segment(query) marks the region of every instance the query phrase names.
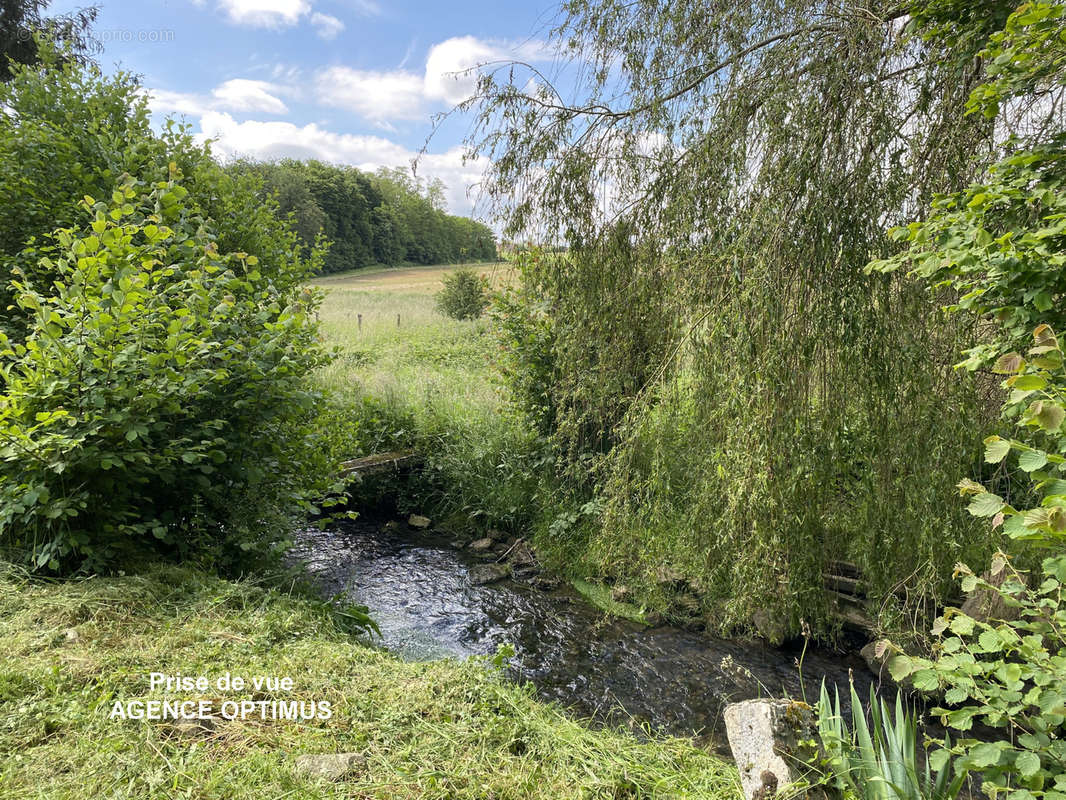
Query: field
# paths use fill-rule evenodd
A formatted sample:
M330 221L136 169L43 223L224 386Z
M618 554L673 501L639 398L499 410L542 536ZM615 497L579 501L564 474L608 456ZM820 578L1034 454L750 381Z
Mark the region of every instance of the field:
M485 321L458 321L447 318L436 310L434 296L441 287L442 276L456 267L419 267L366 270L318 279L314 284L327 291L321 314L326 341L340 349L340 358L320 375L324 387L337 397L373 396L397 407L421 407L462 414L490 414L499 400L486 364L491 352ZM507 276L506 264L472 264L474 268L497 284Z
M456 528L489 525L516 531L530 522L531 501L538 488L533 468L535 437L511 415L502 387L495 379L491 362L496 346L487 319L455 321L437 311L434 297L449 266L359 271L315 281L327 293L320 313L327 342L340 351L337 360L318 375L323 389L359 427L358 442L350 448L352 457L401 448L415 448L427 459L427 467L400 500L450 522ZM504 264L471 264L497 286L508 280L509 268Z

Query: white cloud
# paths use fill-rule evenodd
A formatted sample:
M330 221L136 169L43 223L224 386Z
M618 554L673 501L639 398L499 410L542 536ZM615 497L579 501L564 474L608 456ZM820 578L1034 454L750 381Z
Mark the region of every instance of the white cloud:
M219 0L218 5L234 23L256 27L278 28L294 25L304 15L310 11L310 3L306 0Z
M476 88L478 66L487 63L511 60L543 61L547 52L543 43L514 44L481 40L472 36L450 38L430 48L423 74L401 68L389 71L358 70L343 66L326 67L317 74L315 84L317 100L323 104L350 110L386 129L392 129L386 121L428 118L431 104L457 104L471 97Z
M214 139L213 151L225 158L240 156L262 159L284 158L311 159L350 165L371 172L382 166L407 168L418 153L380 136L333 133L313 123L301 126L281 121L253 121L237 122L229 114L210 111L202 116L200 137ZM419 161L418 174L425 178L440 178L448 188L447 199L452 213L469 214L472 204L467 191L482 179L482 165L478 162L463 163L461 148L452 148L445 152L425 154Z
M352 0L351 4L357 12L365 16L377 16L381 14L382 10L379 4L374 0Z
M315 27L317 33L323 40L332 40L345 29L345 25L341 20L336 17L318 12L314 12L309 20L314 28Z
M175 113L191 116L200 116L211 109L211 102L197 95L158 89L148 89L147 93L149 97L149 106L153 112L165 114Z
M213 89L210 97L195 94L156 89L148 89L150 109L156 113L176 113L191 116L201 116L209 112L222 110L235 111L253 111L280 114L289 112L287 106L275 94L286 91L283 87L263 81L244 79L230 79Z
M231 79L216 87L212 92L217 108L241 111L260 111L277 114L287 113L288 109L282 100L270 92L278 92L278 87L263 81L244 79Z
M316 95L318 100L324 104L354 111L368 120L382 122L393 119L414 119L427 115L422 106L422 79L413 73L401 70L385 72L356 70L339 66L321 70L316 79Z
M548 53L544 43L530 42L520 44L482 40L472 36L450 38L431 47L427 58L424 79L424 91L427 98L442 100L454 105L470 98L475 92L478 75L476 67L488 63L514 60L529 61L542 61Z

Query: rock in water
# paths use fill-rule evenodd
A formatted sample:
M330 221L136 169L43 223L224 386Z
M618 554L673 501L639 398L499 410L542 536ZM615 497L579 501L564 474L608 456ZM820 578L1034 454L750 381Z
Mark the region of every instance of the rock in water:
M770 644L776 647L782 644L788 633L788 628L786 622L779 614L775 614L763 609L758 609L751 616L751 621L760 636Z
M304 755L298 757L295 762L296 770L305 775L332 781L338 781L349 775L366 764L366 757L360 753L342 753L338 754Z
M475 552L485 552L492 548L494 543L491 538L486 537L486 538L479 539L474 541L469 544L469 549Z
M418 529L424 529L429 528L431 524L431 520L427 517L415 514L411 514L408 519L408 525L413 528Z
M510 569L506 565L498 564L484 564L471 567L468 574L470 580L473 585L485 585L494 583L508 577L510 573Z
M801 778L804 774L803 767L814 754L804 742L812 740L815 735L812 709L804 703L782 700L758 699L728 705L724 712L728 741L739 771L745 800L764 800L770 792L774 793Z

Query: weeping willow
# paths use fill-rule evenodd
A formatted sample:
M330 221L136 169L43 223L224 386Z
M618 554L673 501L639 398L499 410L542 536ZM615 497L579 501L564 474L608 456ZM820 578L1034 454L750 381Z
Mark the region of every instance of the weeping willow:
M823 579L833 561L854 561L868 578L872 609L916 609L946 592L955 560L983 555L992 545L989 534L966 516L954 486L981 469L980 440L995 416L973 381L951 367L959 350L973 339L972 322L942 316L937 300L901 277L865 274L866 263L894 252L885 228L917 217L935 193L960 189L991 157L994 121L964 115L965 99L983 75L978 50L1013 5L996 2L955 3L939 17L935 2L922 4L920 20L938 36L915 36L916 4L775 0L576 0L565 4L550 39L557 57L550 69L515 63L483 72L469 149L491 162L482 191L513 235L566 242L565 256L542 259L524 273L526 297L537 297L552 319L552 437L576 481L583 475L604 506L601 520L578 544L585 567L632 580L649 580L667 563L701 586L704 615L719 628L770 614L797 630L802 619L827 629L834 613Z

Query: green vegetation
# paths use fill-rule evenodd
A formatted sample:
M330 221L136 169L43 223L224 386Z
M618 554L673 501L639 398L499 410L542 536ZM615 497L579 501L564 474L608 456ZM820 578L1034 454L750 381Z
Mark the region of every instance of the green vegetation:
M160 137L149 128L147 102L129 75L108 76L47 54L42 43L40 67L20 67L0 95L0 211L0 301L7 306L0 333L0 547L7 557L53 572L128 568L144 558L199 559L220 568L237 570L252 556L269 554L285 544L294 515L307 512L334 487L337 456L331 450L327 411L310 378L328 359L317 340L316 295L303 285L321 261L321 251L298 256L295 235L257 195L255 180L230 177L186 132L169 125Z
M880 627L893 634L892 676L931 696L934 712L959 737L930 742L930 770L920 767L916 721L901 703L854 712L850 731L824 692L818 709L827 785L845 798L951 800L968 773L1003 800L1066 800L1066 354L1066 193L1061 105L1066 78L1066 1L911 0L859 9L823 0L758 0L721 4L571 0L552 41L579 62L568 104L549 82L513 63L482 74L468 156L488 157L485 191L516 241L547 230L560 238L513 252L510 265L476 266L497 255L490 229L445 213L441 184L311 162L219 164L179 126L154 133L137 79L84 64L84 16L48 23L32 1L0 14L0 53L16 57L0 83L0 545L0 792L10 796L247 797L298 795L388 797L735 797L735 773L689 743L592 730L501 679L498 659L405 665L353 637L372 625L362 612L211 575L258 569L285 548L291 525L335 502L340 459L410 447L424 462L410 478L370 480L352 490L357 509L388 495L405 511L429 512L447 531L499 529L531 539L538 556L605 611L641 621L649 608L719 631L777 628L831 639L840 622L824 578L838 560L857 565ZM222 671L293 676L300 698L331 701L335 716L301 725L221 721L210 733L106 718L113 701L147 697L146 673ZM348 750L367 758L343 783L314 785L295 769L295 754ZM961 586L1000 600L996 615L979 619L943 604ZM447 263L465 267L346 271L365 264Z
M899 21L910 11L939 3L880 3L858 9L832 2L754 0L705 7L661 1L582 0L566 3L553 41L577 62L578 86L560 93L516 64L488 71L470 108L480 116L469 147L492 165L482 189L501 208L513 240L535 231L558 232L566 254L534 253L519 271L521 300L503 322L514 344L509 379L515 400L549 441L561 495L571 510L595 501L601 512L544 530L538 543L560 561L654 592L656 570L665 562L702 586L700 617L724 631L751 628L759 618L783 619L791 635L807 620L819 636L831 636L836 623L823 578L837 560L856 564L870 583L870 605L885 627L898 627L952 593L951 567L959 559L984 560L994 551L997 537L971 519L953 488L961 476L982 477L980 431L996 427L995 413L970 375L951 369L954 354L975 335L973 317L946 317L914 281L864 271L869 259L899 251L884 227L906 221L937 192L960 189L977 173L995 131L987 119L964 113L980 34L923 39Z
M445 187L438 181L426 182L401 170L383 168L370 175L351 167L331 165L315 161L284 160L277 162L235 162L226 169L236 175L253 175L262 181L264 194L275 196L281 215L290 218L305 248L311 250L320 235L332 243L321 265L322 273L334 273L374 264L395 265L405 263L426 265L496 260L495 236L488 227L467 218L446 214Z
M1009 392L1001 413L1017 435L985 438L985 462L1013 476L1025 489L1004 497L996 487L965 479L959 483L960 495L970 498L969 512L1001 529L1010 552L997 553L985 578L960 563L963 591L977 591L1000 601L996 614L977 620L951 607L932 625L935 642L930 659L899 652L890 663L893 675L937 696L942 705L933 710L947 727L967 733L980 723L1001 734L996 738L971 734L950 748L957 769L981 772L987 792L1017 800L1066 798L1066 604L1062 593L1066 580L1066 429L1066 370L1058 333L1066 323L1063 313L1066 192L1060 175L1064 135L1054 127L1036 126L1004 145L1008 154L967 190L937 198L928 219L894 231L908 246L899 256L871 264L871 270L892 271L904 266L915 276L935 286L950 286L958 299L949 310L974 314L987 323L985 333L959 366L1004 375L1001 387ZM983 56L992 60L990 79L972 92L968 108L994 118L1000 107L1049 87L1066 85L1065 7L1061 3L1041 2L1022 5L990 39Z
M821 757L829 773L826 783L846 795L867 800L953 800L960 794L967 772L959 771L952 780L946 749L918 756L918 715L905 708L902 694L897 692L894 711L871 691L869 700L870 722L853 685L851 691L852 725L850 729L843 716L838 692L831 700L823 684L816 709ZM933 761L939 762L934 776L931 765Z
M7 81L13 77L16 65L35 65L39 63L42 40L47 52L52 44L62 46L68 58L84 63L95 49L95 44L90 35L90 28L98 13L98 8L94 6L59 15L48 17L42 13L49 4L46 0L6 0L0 8L0 82Z
M475 319L483 314L489 303L486 290L486 281L473 270L464 268L449 273L443 277L443 287L436 297L438 309L447 316L456 319Z
M357 424L357 433L350 445L352 456L413 447L426 459L425 468L404 485L383 487L387 491L398 491L402 508L431 513L458 530L493 526L519 533L527 531L540 501L540 458L537 439L502 396L491 365L497 342L486 320L451 320L440 313L434 299L447 272L437 267L394 271L365 271L315 282L327 291L320 315L328 343L339 348L338 359L319 373L322 388ZM511 272L505 265L483 268L490 286L507 282Z
M533 698L530 688L511 685L486 664L453 662L409 663L353 641L323 604L269 592L251 582L225 582L188 568L155 568L135 577L85 579L53 584L30 580L7 568L0 579L0 796L6 797L226 800L296 797L337 798L545 798L736 798L740 791L735 770L683 739L640 741L628 733L591 729ZM221 721L214 732L182 736L162 722L107 719L115 702L164 697L148 688L148 673L156 671L194 676L265 675L293 678L294 691L263 692L258 698L331 701L332 718L310 722ZM367 762L344 780L333 784L300 774L293 763L300 754L362 752ZM222 695L242 700L251 692Z

